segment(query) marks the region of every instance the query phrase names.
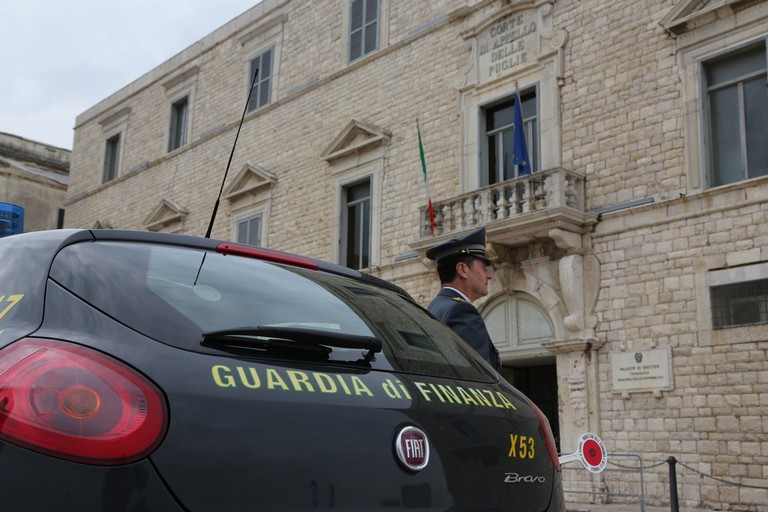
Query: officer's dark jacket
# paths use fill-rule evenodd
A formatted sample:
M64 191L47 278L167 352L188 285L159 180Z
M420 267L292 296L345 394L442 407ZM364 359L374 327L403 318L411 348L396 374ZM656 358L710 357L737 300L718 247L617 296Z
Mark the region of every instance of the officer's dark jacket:
M443 288L428 306L428 310L447 325L471 346L487 361L495 368L498 368L498 352L492 342L482 317L473 304L465 300L457 291L447 288Z

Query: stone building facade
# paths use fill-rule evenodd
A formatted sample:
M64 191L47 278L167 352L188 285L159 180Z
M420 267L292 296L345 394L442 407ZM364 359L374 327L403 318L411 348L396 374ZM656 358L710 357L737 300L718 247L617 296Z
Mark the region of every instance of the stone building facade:
M338 262L393 281L426 305L439 288L434 267L424 256L427 247L484 225L497 271L488 296L478 302L504 363L502 373L543 407L559 437L562 453L573 452L581 432L598 432L620 466L644 463L643 488L637 473L606 473L593 477L565 470L566 488L592 494L568 494L569 500L634 501L642 493L648 504L667 505L670 495L667 459L676 457L680 504L728 510L768 510L768 169L766 68L768 39L768 3L760 0L445 0L426 2L391 0L265 0L77 117L66 226L142 229L205 235L219 190L222 202L212 226L212 237L242 241ZM421 134L437 226L430 230L416 124ZM531 174L515 163L515 128L525 134ZM521 106L522 127L514 124L515 101Z
M26 232L60 228L64 222L64 204L67 199L67 188L69 179L70 151L7 133L0 133L0 203L5 203L0 212L0 237L14 234L15 230L10 229L10 224L17 224L9 217L18 215L18 225Z

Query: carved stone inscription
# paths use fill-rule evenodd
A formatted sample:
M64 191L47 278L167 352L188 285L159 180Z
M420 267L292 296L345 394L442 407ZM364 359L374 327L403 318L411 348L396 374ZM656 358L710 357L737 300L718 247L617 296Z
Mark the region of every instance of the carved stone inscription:
M503 19L492 25L478 36L478 69L480 82L494 79L509 74L516 69L529 63L532 59L531 52L535 50L536 42L534 36L538 30L536 11L530 11L523 13L516 13Z

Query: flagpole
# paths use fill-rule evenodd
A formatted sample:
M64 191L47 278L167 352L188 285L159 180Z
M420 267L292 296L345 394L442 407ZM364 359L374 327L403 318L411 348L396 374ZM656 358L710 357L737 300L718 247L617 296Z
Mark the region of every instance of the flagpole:
M419 122L417 117L416 121L420 160L422 165L422 169L428 206L428 216L429 216L431 232L434 234L435 228L436 227L435 214L428 185L427 169L421 136Z
M522 115L522 108L518 82L516 80L515 84L516 88L515 92L514 107L513 159L513 163L517 168L517 176L526 175L530 175L532 171L528 154L527 143L525 139L525 130Z

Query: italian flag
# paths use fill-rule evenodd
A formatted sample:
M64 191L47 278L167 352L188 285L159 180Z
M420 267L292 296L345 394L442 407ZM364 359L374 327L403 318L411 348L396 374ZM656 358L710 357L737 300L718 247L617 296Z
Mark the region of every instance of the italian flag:
M436 226L435 219L435 214L428 186L427 169L419 125L417 118L417 130L419 150L422 167L424 181L429 213L431 231L434 232Z

